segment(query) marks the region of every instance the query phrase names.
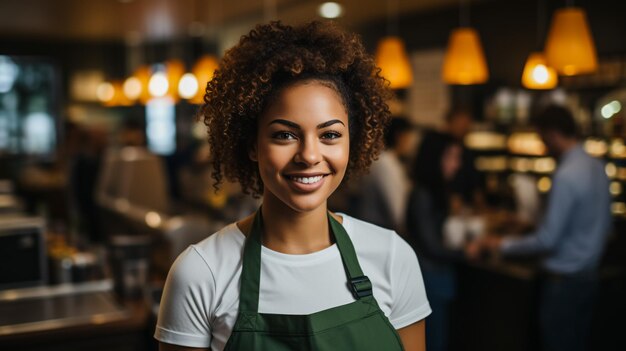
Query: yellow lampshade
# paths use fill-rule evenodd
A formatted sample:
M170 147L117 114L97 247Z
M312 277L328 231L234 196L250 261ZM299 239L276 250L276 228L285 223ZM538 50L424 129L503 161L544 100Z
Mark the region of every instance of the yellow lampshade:
M554 15L546 41L545 50L547 61L551 67L553 67L560 73L568 76L594 72L597 68L597 60L595 46L590 30L588 26L585 12L581 8L571 7L558 9Z
M484 83L488 80L489 76L488 70L478 32L472 28L465 27L455 29L451 32L446 53L445 52L442 74L443 79L446 83L451 84L467 85Z
M199 104L203 103L203 100L206 88L207 83L212 79L215 71L218 67L218 60L215 56L211 55L203 55L197 62L194 66L192 70L193 75L196 77L198 84L198 90L196 94L193 98L189 100L192 103Z
M165 64L165 71L167 76L168 84L168 88L167 95L175 101L175 102L179 100L178 90L179 82L181 78L185 72L185 67L183 62L174 58L173 60L168 60Z
M522 85L529 89L551 89L555 88L558 82L558 77L556 71L551 67L547 65L544 55L540 52L532 52L529 56L524 67L522 78Z
M381 69L381 73L384 78L390 81L390 88L395 89L405 88L411 85L413 81L412 69L404 46L404 42L398 37L385 37L379 42L375 57L376 65Z

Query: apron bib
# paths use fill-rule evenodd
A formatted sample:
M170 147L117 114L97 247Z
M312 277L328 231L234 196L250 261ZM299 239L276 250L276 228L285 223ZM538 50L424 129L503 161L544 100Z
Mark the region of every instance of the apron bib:
M261 212L257 210L252 228L245 243L240 286L239 312L231 335L225 347L224 351L247 351L258 350L279 351L338 350L381 351L398 351L403 350L402 342L395 329L380 309L372 293L372 285L368 278L364 276L360 266L352 243L343 226L328 214L331 231L339 250L347 277L347 284L357 301L308 315L287 315L259 313L258 309L261 260L261 235L263 226Z

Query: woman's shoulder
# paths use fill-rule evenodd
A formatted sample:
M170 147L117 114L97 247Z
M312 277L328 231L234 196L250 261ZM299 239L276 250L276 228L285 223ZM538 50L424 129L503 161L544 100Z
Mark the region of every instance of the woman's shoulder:
M233 251L240 252L245 242L245 236L235 221L225 226L216 232L199 242L190 246L202 256L207 256L208 259L215 258L221 258L221 256L225 256L232 255Z
M190 270L195 271L202 269L208 270L212 273L217 271L222 272L229 267L236 268L241 259L241 253L245 241L245 237L235 223L231 223L199 242L191 245L179 255L172 266L172 270L176 272L182 272Z
M364 235L378 237L387 237L394 234L393 230L371 223L349 215L344 213L338 212L337 215L341 216L343 220L342 224L348 233L352 237L354 233L359 233L359 235Z
M391 253L396 250L399 246L408 245L400 235L391 229L385 228L369 222L341 213L337 213L344 218L343 225L355 246L356 249L363 248L368 248L375 251L384 253L386 252Z

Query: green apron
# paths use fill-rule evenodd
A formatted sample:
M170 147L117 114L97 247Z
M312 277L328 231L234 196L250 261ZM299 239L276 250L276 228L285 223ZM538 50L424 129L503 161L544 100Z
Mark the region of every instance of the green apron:
M260 209L255 216L253 226L245 244L241 277L239 309L238 316L231 335L224 350L239 350L246 351L257 350L280 351L332 350L391 351L404 350L398 334L387 318L380 309L372 293L372 285L368 278L364 276L360 266L352 243L343 226L328 214L331 230L340 253L347 277L347 285L357 300L353 302L308 315L286 315L259 313L258 309L261 260L261 249L262 217Z

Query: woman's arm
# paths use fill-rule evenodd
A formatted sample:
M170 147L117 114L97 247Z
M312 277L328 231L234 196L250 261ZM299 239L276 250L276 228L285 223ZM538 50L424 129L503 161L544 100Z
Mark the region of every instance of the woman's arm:
M424 319L408 326L397 330L406 351L426 351L425 340L425 321Z
M159 342L159 351L210 351L210 348L194 348L175 345L161 342Z

